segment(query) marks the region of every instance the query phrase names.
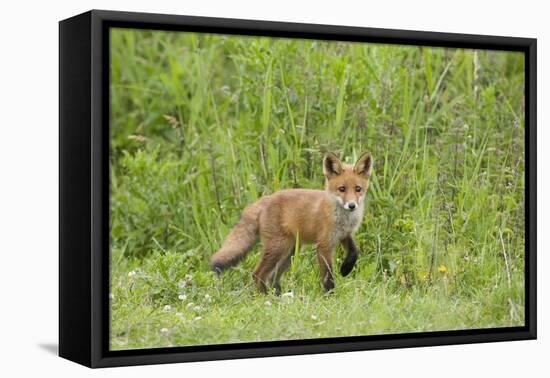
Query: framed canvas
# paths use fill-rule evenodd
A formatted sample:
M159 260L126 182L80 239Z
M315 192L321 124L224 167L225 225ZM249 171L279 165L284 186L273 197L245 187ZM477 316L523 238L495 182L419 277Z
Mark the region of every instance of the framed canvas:
M530 339L536 338L536 39L103 11L94 10L60 22L59 90L60 142L59 355L90 367L99 367Z

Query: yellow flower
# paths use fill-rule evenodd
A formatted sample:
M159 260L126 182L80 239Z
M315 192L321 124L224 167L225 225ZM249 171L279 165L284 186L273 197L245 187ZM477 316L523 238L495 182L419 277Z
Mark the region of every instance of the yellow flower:
M438 271L441 273L447 273L447 267L445 265L441 265L438 267Z

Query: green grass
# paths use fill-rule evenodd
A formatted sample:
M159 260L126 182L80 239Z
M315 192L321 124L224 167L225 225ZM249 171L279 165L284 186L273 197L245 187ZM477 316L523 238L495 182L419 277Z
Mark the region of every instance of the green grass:
M111 33L111 221L111 349L143 348L514 326L524 325L524 61L521 53L195 34L114 29ZM313 248L303 247L282 279L283 291L292 291L292 296L257 295L250 276L259 255L257 246L238 267L217 278L208 270L207 258L217 250L245 206L264 194L291 187L323 188L321 157L329 149L351 163L366 149L374 156L374 169L367 198L365 220L354 237L361 251L356 267L346 279L337 275L332 295L322 294ZM338 266L343 257L340 248L335 253Z

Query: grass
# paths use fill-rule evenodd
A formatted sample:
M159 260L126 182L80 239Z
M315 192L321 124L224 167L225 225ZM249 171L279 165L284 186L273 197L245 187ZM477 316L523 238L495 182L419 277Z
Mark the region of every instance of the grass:
M111 249L111 349L142 348L516 326L524 324L524 61L521 53L198 34L116 29L111 31L111 138L110 161L111 206L110 225ZM328 149L351 163L366 149L372 153L375 164L367 199L365 220L354 238L361 251L357 265L346 279L337 275L332 295L322 294L313 248L303 247L282 279L283 297L257 295L250 276L258 257L258 246L236 268L217 278L208 270L207 258L217 250L245 206L264 194L291 187L323 188L321 158ZM341 249L335 251L338 266L342 259Z

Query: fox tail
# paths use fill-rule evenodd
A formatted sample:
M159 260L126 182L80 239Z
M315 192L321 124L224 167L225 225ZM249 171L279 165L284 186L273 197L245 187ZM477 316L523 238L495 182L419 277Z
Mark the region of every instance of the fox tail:
M241 217L229 234L223 243L220 249L210 257L210 267L216 274L220 274L224 270L237 264L254 245L258 239L259 229L259 217L263 208L265 207L266 198L264 197L249 206L242 212Z

